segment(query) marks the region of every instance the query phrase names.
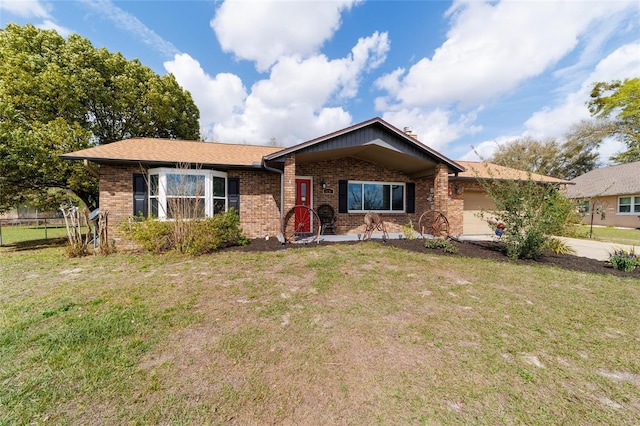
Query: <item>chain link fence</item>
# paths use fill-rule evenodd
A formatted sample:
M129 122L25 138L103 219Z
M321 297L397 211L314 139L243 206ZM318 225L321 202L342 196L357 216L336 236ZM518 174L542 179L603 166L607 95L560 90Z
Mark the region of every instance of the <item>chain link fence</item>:
M31 241L50 240L67 237L64 218L49 218L27 217L20 218L0 219L0 246L14 245Z

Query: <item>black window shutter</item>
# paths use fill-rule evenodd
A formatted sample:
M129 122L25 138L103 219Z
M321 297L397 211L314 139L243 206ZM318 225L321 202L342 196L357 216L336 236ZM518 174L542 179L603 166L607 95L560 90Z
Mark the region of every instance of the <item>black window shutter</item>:
M133 174L133 216L137 216L141 214L145 219L148 215L148 206L147 208L148 192L147 185L145 177L143 174Z
M406 212L409 213L415 213L415 183L411 182L407 182L409 183L406 183L406 198L407 196L406 205Z
M338 193L339 191L338 197L339 201L338 208L339 213L348 213L348 180L339 180L338 185Z
M240 191L239 178L237 177L227 178L227 186L228 208L234 208L237 215L239 215L240 207Z

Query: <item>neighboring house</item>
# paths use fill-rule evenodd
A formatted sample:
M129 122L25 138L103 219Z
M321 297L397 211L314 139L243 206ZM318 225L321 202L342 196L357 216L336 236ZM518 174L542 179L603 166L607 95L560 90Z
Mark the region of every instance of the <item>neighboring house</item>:
M581 210L585 215L583 221L588 224L633 228L640 228L640 162L634 162L614 166L596 169L577 177L570 182L575 184L568 188L566 194L570 198L575 199L581 204Z
M336 214L335 231L339 234L364 232L364 214L373 209L383 216L390 232L401 232L405 223L417 224L421 214L428 210L439 210L449 219L451 235L459 235L465 232L465 193L475 194L481 191L473 171L464 171L469 167L449 159L418 141L413 134L399 130L378 117L286 149L260 146L139 138L129 139L63 155L67 159L91 161L100 165L100 209L109 211L110 235L118 241L117 224L133 216L152 214L160 218L171 217L170 200L174 197L200 200L200 214L209 216L233 207L238 211L242 228L249 238L276 236L281 230L282 218L296 205L304 204L315 208L324 204L332 205ZM180 194L173 190L178 179L192 187L201 186L205 191L200 194ZM521 172L507 169L519 176Z

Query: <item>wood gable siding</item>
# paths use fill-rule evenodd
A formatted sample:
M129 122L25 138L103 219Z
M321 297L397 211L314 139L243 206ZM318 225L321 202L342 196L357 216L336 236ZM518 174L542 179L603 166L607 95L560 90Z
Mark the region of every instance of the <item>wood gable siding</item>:
M415 145L409 143L400 136L381 127L375 126L360 128L359 130L339 135L326 140L298 150L298 154L313 153L363 146L368 144L374 141L379 140L389 146L389 147L402 153L427 160L434 161Z

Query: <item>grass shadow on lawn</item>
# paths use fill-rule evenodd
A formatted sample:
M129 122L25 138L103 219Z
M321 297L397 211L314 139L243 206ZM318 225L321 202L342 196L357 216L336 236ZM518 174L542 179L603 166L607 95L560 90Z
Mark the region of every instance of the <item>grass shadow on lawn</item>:
M0 246L0 250L11 251L20 251L39 250L47 248L62 247L66 245L67 239L63 237L58 238L53 238L43 239L24 241L17 242L9 244L4 244Z

